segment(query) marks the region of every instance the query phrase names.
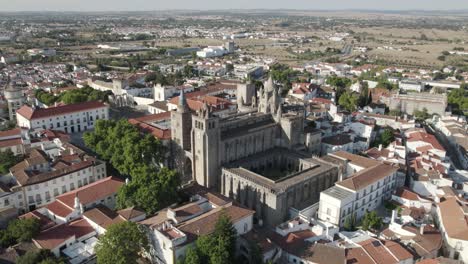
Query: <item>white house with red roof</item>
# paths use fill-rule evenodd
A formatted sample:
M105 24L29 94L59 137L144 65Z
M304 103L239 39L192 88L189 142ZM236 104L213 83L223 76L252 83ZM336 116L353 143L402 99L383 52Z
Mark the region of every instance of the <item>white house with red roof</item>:
M426 198L422 197L418 194L414 192L406 187L403 187L399 189L393 194L392 195L392 200L398 203L399 204L409 208L423 208L426 213L430 213L431 211L432 205L432 201Z
M314 84L308 83L292 83L292 89L287 93L291 96L297 98L301 100L310 100L315 97L317 96L317 94L318 86Z
M468 202L467 200L457 196L445 196L437 205L437 217L441 232L443 234L444 244L444 255L453 259L460 260L464 263L468 263Z
M63 131L67 133L72 133L84 131L94 128L94 125L97 120L102 119L106 120L109 119L109 107L107 104L97 101L91 101L74 104L64 105L47 108L36 108L26 105L17 110L16 120L19 127L30 129L51 129Z
M435 155L441 159L442 161L445 160L446 154L446 149L442 146L434 135L428 133L423 129L414 129L410 130L404 133L407 139L406 146L410 152L415 152L419 153L423 155L427 155L431 156Z
M15 128L15 129L4 131L0 131L0 151L4 152L2 151L10 150L16 155L24 154L25 152L24 146L23 143L23 137L22 129L20 128Z
M85 211L98 205L102 204L112 209L115 208L117 192L124 183L123 181L117 178L111 176L90 184L56 197L54 202L51 203L44 207L38 209L39 212L45 215L55 222L58 223L65 223L82 216Z

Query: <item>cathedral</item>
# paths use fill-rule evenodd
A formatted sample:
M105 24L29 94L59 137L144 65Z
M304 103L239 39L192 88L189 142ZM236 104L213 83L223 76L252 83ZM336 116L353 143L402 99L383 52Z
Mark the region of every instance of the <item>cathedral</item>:
M178 110L171 112L172 141L183 153L187 169L191 171L191 178L198 184L215 190L238 201L248 207L257 211L256 219L261 223L272 224L280 223L287 215L288 207L302 207L318 201L319 192L331 186L338 180L338 169L333 165L314 157L305 151L304 116L304 107L282 104L281 92L270 76L257 93L253 84L238 84L237 95L238 113L220 117L210 111L206 104L198 112L191 112L187 106L184 94L180 94Z

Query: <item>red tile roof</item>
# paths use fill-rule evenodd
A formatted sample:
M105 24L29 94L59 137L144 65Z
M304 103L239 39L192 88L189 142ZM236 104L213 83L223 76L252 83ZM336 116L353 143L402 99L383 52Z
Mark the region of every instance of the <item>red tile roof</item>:
M398 189L395 195L400 197L404 199L416 201L419 201L419 195L413 192L407 188L403 187L403 188Z
M13 129L4 131L0 131L0 138L7 137L11 137L16 136L21 137L21 128L17 128Z
M90 184L56 197L56 200L60 200L64 204L72 208L74 207L74 202L76 195L79 199L81 204L86 205L102 199L108 196L115 194L118 190L124 183L121 179L110 176Z
M337 183L336 184L352 190L359 190L365 188L371 184L392 174L399 169L390 165L384 164L379 164L379 165L365 169L356 173L349 178Z
M84 111L88 110L101 108L108 107L107 105L101 102L97 101L91 101L89 102L84 102L80 103L54 107L33 109L32 107L25 105L21 107L21 108L17 110L17 114L18 114L29 120L54 116Z
M449 197L442 201L438 205L441 216L441 225L443 225L446 232L449 237L462 240L468 240L468 223L464 213L463 207L457 199L456 197Z
M44 249L52 250L59 246L67 240L73 237L77 239L95 232L94 230L85 219L80 218L72 222L64 224L59 225L46 230L42 232L35 238L33 240L37 245Z
M425 132L420 131L416 131L409 134L409 136L407 139L407 141L412 142L418 141L422 141L432 145L433 148L440 150L445 151L444 147L441 145L435 136Z
M21 138L17 138L15 139L1 140L0 143L0 148L5 148L20 145L22 145L22 140Z
M379 240L375 239L369 239L367 240L359 243L362 247L371 257L376 263L381 264L386 264L399 263L399 261L391 254L387 250L383 244Z

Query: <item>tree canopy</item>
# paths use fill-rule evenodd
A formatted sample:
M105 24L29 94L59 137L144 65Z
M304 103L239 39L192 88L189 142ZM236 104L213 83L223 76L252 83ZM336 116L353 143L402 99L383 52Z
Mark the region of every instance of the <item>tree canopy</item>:
M374 142L374 146L379 146L380 144L384 147L387 147L390 143L394 141L395 139L393 131L389 128L385 128L382 134L378 135Z
M374 211L370 211L372 212L366 212L366 213L363 218L362 223L362 229L368 231L366 230L373 229L379 229L382 225L382 218L378 216L376 212Z
M414 116L416 120L421 122L422 121L426 120L426 119L430 118L431 115L428 112L427 108L424 107L422 110L415 110L413 113Z
M141 135L140 131L126 120L115 121L113 120L97 120L94 131L85 133L83 137L86 145L93 150L102 158L106 160L121 174L126 176L130 176L131 180L118 191L117 204L119 208L123 208L131 206L136 206L146 211L149 215L164 207L176 202L178 197L179 175L174 171L168 169L161 166L165 158L166 150L162 143L151 134Z
M21 161L23 157L15 155L10 149L8 149L4 151L0 151L0 175L8 173L10 168L16 164L20 161Z
M109 227L104 235L101 236L96 247L97 262L103 264L127 264L136 263L139 257L139 253L143 250L148 250L148 240L146 234L141 230L139 228L137 224L129 221L114 224Z
M30 241L31 239L39 233L40 229L40 224L38 220L34 218L29 218L27 219L16 219L9 223L7 229L3 230L0 230L0 243L1 247L6 248L17 243Z
M61 102L65 104L71 104L84 102L91 101L97 101L108 102L108 96L113 94L111 91L102 91L96 90L88 86L86 87L63 92L57 96L40 89L35 91L35 97L41 102L46 105L52 105L57 102Z
M66 262L61 259L59 259L49 250L45 249L41 249L39 250L32 250L27 252L22 256L20 256L17 260L17 264L61 264Z
M460 88L461 89L453 89L448 95L447 100L448 98L448 103L453 107L452 111L457 114L463 114L468 111L468 84L464 83L463 83Z
M359 96L348 91L345 91L339 98L338 103L341 107L345 108L348 111L352 112L356 110L358 105L359 97Z

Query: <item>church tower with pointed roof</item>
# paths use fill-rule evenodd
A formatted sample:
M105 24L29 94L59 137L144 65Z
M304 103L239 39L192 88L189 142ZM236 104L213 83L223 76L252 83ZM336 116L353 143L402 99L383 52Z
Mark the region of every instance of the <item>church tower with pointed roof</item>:
M177 107L177 111L171 111L171 134L172 140L176 142L183 150L189 151L191 148L190 135L191 131L192 115L189 109L183 90L182 89L179 99Z

